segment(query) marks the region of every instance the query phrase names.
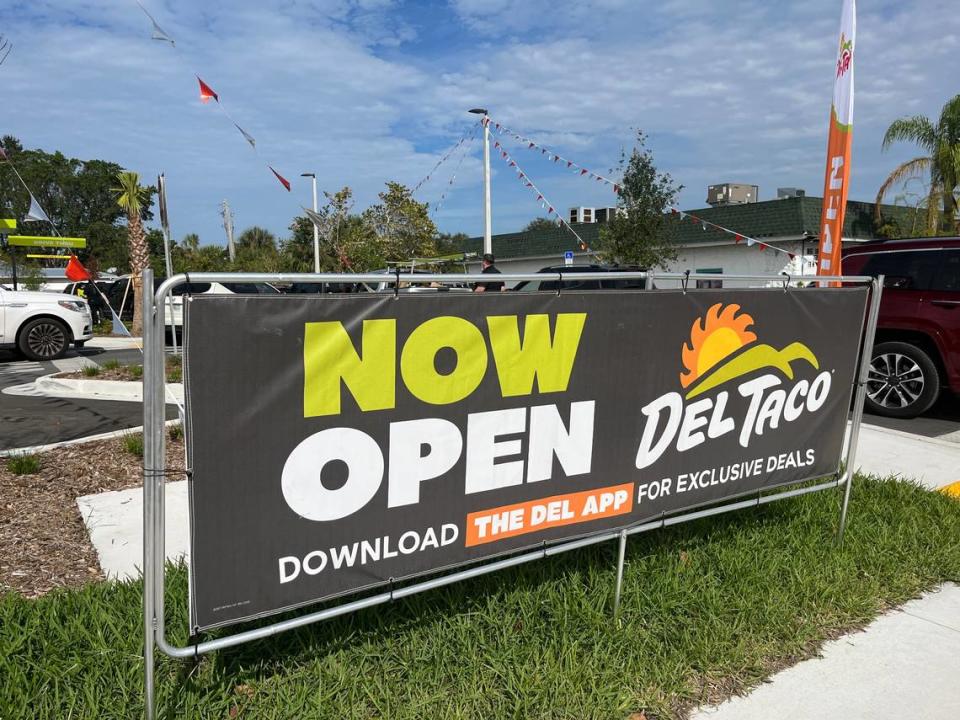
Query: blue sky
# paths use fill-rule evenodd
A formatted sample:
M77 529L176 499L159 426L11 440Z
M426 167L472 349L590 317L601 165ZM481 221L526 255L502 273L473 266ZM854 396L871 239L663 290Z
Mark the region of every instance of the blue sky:
M238 230L258 223L283 236L301 204L310 203L310 184L299 173L316 172L321 190L352 186L358 211L372 202L388 178L413 186L471 126L470 106L487 106L495 119L600 173L615 166L622 148L631 148L635 127L646 131L658 165L683 185L682 207L703 207L708 184L730 181L759 184L761 199L774 198L777 186L799 186L814 196L822 193L826 133L841 2L832 0L791 3L753 1L531 0L144 0L144 5L177 43L177 48L150 39L151 25L133 0L6 0L0 8L0 30L15 46L0 72L0 134L16 134L26 146L61 151L73 157L112 159L148 178L166 172L174 236L197 231L203 243L223 243L219 203L229 199ZM960 18L953 0L859 3L851 199L870 200L890 168L917 153L908 145L881 154L882 131L898 115L937 115L945 100L960 91L956 70L960 47ZM526 149L506 146L555 207L614 205L610 189L581 179ZM443 231L482 232L480 143L474 142L435 221ZM544 212L497 156L493 157L493 232L512 232ZM213 104L200 104L194 72L215 88L232 117L258 140L259 159ZM458 159L455 154L416 195L421 201L438 201ZM293 193L285 193L264 167L265 160L293 182Z

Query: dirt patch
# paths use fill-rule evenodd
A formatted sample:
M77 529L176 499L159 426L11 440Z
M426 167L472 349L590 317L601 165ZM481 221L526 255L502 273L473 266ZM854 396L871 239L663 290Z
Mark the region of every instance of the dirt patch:
M142 366L136 366L139 371L133 370L131 366L119 366L121 367L107 369L102 368L94 375L90 375L81 371L74 372L58 375L57 378L68 379L95 380L128 381L142 381Z
M104 578L76 503L76 498L83 495L142 486L142 460L124 449L121 438L63 447L39 455L41 463L39 472L29 475L17 475L11 472L5 460L0 460L0 593L13 590L27 597L37 597L59 587L73 587ZM183 439L167 437L167 466L171 471L184 468Z

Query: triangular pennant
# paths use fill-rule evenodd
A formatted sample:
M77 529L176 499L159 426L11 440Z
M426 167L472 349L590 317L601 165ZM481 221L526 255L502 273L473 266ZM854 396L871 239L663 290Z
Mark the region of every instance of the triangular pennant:
M544 199L542 194L538 194L537 199L538 201L542 201Z
M735 243L738 244L742 241L743 237L739 234L735 234Z
M495 141L494 146L496 148L500 148L500 144L499 141Z
M676 215L680 212L675 208L671 208L671 213L674 215Z
M526 185L526 187L530 187L530 188L534 187L532 183L531 182L527 182Z
M705 222L701 222L702 230L705 231L707 230L707 223Z
M536 145L532 142L529 143L529 148L534 148L535 146Z
M756 241L751 238L748 237L746 240L747 246L752 246L754 245Z
M516 162L511 160L509 164L510 167L515 167L517 166Z
M548 208L548 213L552 214L555 212L553 207L551 206L549 207Z
M139 1L137 3L150 20L153 27L153 31L151 39L168 42L175 47L175 43L171 36L162 29L153 17Z
M567 161L567 165L566 163L568 169L572 167L573 164L572 161Z
M554 161L555 163L559 161L560 161L561 158L558 156L554 156Z
M794 253L788 253L788 256L791 261L795 259L795 257L796 257Z
M291 190L291 185L289 181L281 175L271 166L267 166L289 193Z
M542 154L546 154L547 150L544 148L542 148L541 151Z
M764 243L759 243L761 252L762 251L764 251L767 249L768 245Z
M114 335L122 335L130 337L132 335L111 307L110 309L112 320L112 326L111 333Z
M0 147L0 160L7 160L7 156L5 151L1 145Z
M585 169L581 169L580 174L582 176L587 174L588 172L589 171Z
M25 217L25 221L36 221L51 222L48 216L31 192L30 197L30 207Z
M256 148L256 142L254 138L242 128L238 124L234 123L236 129L240 132L251 147Z
M91 279L91 274L80 262L76 255L71 255L65 269L65 277L73 282L77 282Z
M201 102L207 103L211 99L213 99L219 103L219 98L216 92L201 79L197 75L197 79L199 83L200 95Z
M613 184L613 190L616 194L620 194L620 186L616 184ZM674 213L676 212L675 210Z

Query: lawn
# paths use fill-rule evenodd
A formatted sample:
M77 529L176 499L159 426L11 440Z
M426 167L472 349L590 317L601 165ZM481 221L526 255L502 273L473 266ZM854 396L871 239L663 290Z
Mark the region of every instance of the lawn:
M161 659L158 666L159 717L214 718L480 718L608 719L682 717L692 706L747 689L778 668L811 654L824 640L863 625L883 611L947 580L960 580L960 501L904 483L860 478L855 485L847 537L842 549L833 544L841 491L820 493L630 538L620 623L611 620L616 546L613 542L413 597L326 623L201 658L197 663ZM29 600L10 592L0 600L0 718L132 718L142 714L141 584L102 582ZM168 630L179 645L186 641L186 580L182 567L168 573Z

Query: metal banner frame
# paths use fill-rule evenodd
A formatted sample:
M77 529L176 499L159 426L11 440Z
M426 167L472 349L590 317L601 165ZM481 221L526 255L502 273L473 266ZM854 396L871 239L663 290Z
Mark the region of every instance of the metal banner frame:
M602 531L576 540L560 542L498 560L473 565L460 570L263 626L179 647L167 641L165 625L165 481L168 475L165 465L165 397L166 389L164 305L174 288L189 282L344 283L384 283L397 289L400 282L411 284L482 282L489 280L488 274L379 274L209 273L181 274L169 278L154 290L152 269L143 270L144 363L143 572L144 591L143 602L145 677L145 715L148 720L155 718L155 648L172 658L195 658L204 653L217 651L461 581L610 540L619 540L613 617L618 613L627 538L631 535L814 492L844 487L837 539L842 544L865 398L867 374L873 347L884 277L844 276L793 277L785 275L752 275L697 273L611 272L565 274L579 280L636 280L677 282L684 292L698 292L687 287L690 280L725 280L764 283L789 293L791 281L869 285L869 299L860 345L861 357L854 381L854 403L844 463L840 472L810 479L827 481L774 493L762 490L750 491L747 499L730 498L705 509L683 512L615 531ZM555 280L562 284L564 272L551 273L501 274L496 278L509 284L521 281Z

